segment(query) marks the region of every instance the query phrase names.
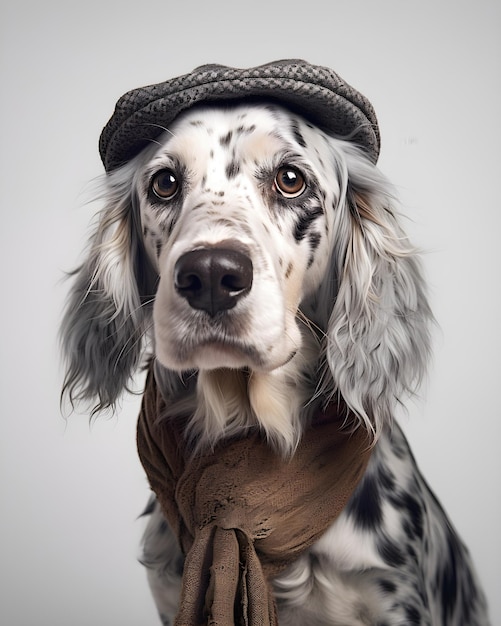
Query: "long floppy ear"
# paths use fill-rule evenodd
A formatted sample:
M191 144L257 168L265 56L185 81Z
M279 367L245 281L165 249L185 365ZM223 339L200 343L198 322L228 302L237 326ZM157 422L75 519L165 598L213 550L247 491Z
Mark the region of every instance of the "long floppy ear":
M385 423L391 422L395 406L405 393L412 393L423 376L430 351L430 323L432 317L425 292L424 283L416 253L397 222L391 186L375 166L352 144L333 140L333 150L342 190L335 216L333 262L337 292L327 328L324 356L329 372L324 372L323 385L328 397L340 394L349 408L377 439Z
M78 401L90 401L95 404L93 413L114 405L121 392L126 389L141 357L143 336L148 315L148 296L152 291L153 280L148 271L149 266L140 242L137 224L137 203L133 189L135 163L131 162L106 177L101 197L104 201L104 208L100 214L96 230L91 238L87 258L73 274L74 278L61 328L61 341L67 364L63 390L63 395L67 394L72 405Z

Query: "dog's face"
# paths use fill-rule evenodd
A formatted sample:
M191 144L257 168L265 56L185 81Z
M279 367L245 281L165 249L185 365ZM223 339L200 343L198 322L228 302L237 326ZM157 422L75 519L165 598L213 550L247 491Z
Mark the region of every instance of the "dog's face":
M164 366L172 370L230 368L248 368L253 371L269 372L288 362L301 347L301 333L298 324L298 308L303 300L317 289L328 263L335 201L340 189L324 173L333 168L326 138L319 130L278 107L262 105L243 105L230 108L194 109L182 116L161 139L159 148L145 165L138 179L141 221L145 247L159 278L153 313L156 356Z

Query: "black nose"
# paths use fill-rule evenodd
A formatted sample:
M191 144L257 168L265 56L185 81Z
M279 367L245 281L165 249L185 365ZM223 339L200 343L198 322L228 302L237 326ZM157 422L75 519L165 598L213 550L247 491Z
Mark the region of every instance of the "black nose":
M177 261L175 265L175 286L179 294L187 300L192 308L204 310L212 316L219 312L233 308L241 298L247 294L251 288L253 277L253 267L251 259L244 253L234 249L214 247L194 250L183 254Z

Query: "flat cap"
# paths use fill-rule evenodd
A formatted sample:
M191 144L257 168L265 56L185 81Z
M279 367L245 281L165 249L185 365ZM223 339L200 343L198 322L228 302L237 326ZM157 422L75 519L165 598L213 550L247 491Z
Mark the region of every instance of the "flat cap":
M376 163L380 148L380 137L376 115L369 100L343 80L339 75L329 68L310 64L304 61L294 59L277 61L249 69L239 69L216 64L198 67L190 73L160 83L131 90L118 100L113 114L101 134L99 145L100 154L106 171L110 172L131 159L163 132L179 113L200 103L231 102L242 100L261 100L274 101L298 113L331 135L347 137L365 149L369 158Z

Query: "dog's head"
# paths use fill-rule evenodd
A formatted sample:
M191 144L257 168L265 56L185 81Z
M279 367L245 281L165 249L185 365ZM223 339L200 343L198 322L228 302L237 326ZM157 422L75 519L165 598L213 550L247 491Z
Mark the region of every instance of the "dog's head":
M246 368L254 372L270 372L284 365L301 349L301 323L298 318L299 306L318 289L330 260L329 231L333 229L334 211L326 209L340 197L337 183L328 185L320 154L325 151L324 138L300 120L276 107L242 105L229 109L202 109L190 111L174 123L142 170L135 188L147 253L159 280L153 311L156 356L166 368L181 371L189 369Z
M199 388L194 407L199 434L213 440L256 421L286 451L296 444L299 430L293 416L315 396L327 402L340 395L346 405L376 436L391 416L393 405L421 377L428 352L428 323L430 315L415 254L397 223L391 187L365 153L350 141L331 137L303 118L275 104L243 104L196 107L180 115L158 139L130 161L106 176L103 209L87 258L77 272L63 327L64 346L69 360L66 387L72 400L98 398L98 410L113 405L137 367L143 350L143 336L151 330L152 345L164 383L175 403L188 390L179 385L180 373L197 372ZM201 426L209 413L219 425Z

